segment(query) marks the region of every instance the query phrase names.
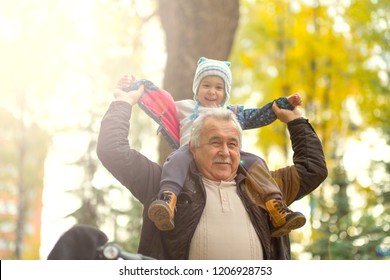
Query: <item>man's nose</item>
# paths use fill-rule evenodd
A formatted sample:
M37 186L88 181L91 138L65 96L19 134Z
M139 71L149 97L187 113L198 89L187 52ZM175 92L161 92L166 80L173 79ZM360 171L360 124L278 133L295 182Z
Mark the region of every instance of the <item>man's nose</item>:
M229 149L227 144L225 143L221 145L220 151L221 155L225 156L229 156Z

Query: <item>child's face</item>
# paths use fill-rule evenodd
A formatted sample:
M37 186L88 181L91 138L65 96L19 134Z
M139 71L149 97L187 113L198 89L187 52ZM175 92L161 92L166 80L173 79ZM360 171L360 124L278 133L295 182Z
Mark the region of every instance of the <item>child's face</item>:
M200 83L197 95L197 99L201 106L208 107L219 107L225 100L225 88L223 79L219 77L215 76L207 76Z

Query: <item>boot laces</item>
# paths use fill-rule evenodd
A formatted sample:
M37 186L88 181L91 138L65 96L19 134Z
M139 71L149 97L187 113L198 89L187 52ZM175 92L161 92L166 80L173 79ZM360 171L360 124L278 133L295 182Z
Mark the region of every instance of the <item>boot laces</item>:
M161 200L162 200L168 203L170 202L172 198L172 194L168 192L164 192L161 196Z
M284 203L277 202L277 206L275 207L280 214L289 214L294 212L288 208Z

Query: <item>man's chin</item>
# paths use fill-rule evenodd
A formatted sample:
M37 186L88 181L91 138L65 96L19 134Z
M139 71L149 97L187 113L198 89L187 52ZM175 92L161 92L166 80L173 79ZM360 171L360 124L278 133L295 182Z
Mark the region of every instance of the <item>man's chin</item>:
M231 173L228 173L224 174L219 174L214 177L217 178L218 181L231 181L234 177Z

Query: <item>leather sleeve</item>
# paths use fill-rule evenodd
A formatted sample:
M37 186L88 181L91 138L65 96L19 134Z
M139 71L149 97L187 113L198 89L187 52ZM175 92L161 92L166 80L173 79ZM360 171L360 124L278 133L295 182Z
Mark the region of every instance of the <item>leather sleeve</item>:
M113 101L101 122L101 126L98 138L97 149L97 154L99 159L107 170L123 185L130 190L133 195L142 203L147 205L151 202L153 198L158 192L161 175L161 166L151 161L137 151L131 148L128 141L130 125L130 119L132 108L130 104L122 101Z
M310 193L318 187L326 178L328 174L325 158L321 142L313 128L307 120L303 118L299 118L288 123L287 125L290 135L293 152L293 159L294 165L279 169L271 172L272 175L280 187L287 204L289 205L294 201Z

